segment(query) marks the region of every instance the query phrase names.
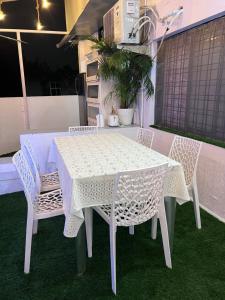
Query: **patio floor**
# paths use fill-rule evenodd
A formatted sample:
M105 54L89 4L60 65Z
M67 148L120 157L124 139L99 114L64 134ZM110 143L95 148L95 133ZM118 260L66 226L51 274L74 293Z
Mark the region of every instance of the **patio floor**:
M0 197L0 226L1 230L0 245L0 298L6 300L67 299L115 299L111 290L109 256L109 240L108 227L98 216L94 214L94 235L93 258L88 260L86 274L80 278L75 275L75 240L63 237L63 232L64 217L58 217L48 220L39 221L39 234L33 238L31 265L31 272L28 276L23 274L24 245L26 214L26 201L22 192ZM193 208L191 202L177 208L177 212L173 258L173 269L169 270L165 267L160 235L156 241L150 240L150 228L149 223L135 227L135 236L129 236L126 228L119 228L117 236L117 271L118 299L215 299L225 299L225 288L224 279L225 261L224 257L225 249L225 225L202 210L202 221L203 229L200 231L195 228Z

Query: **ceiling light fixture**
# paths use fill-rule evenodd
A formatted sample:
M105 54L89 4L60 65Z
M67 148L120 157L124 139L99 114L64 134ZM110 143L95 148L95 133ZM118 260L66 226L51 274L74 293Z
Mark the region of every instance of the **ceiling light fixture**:
M47 9L51 6L51 3L47 0L42 0L42 8Z

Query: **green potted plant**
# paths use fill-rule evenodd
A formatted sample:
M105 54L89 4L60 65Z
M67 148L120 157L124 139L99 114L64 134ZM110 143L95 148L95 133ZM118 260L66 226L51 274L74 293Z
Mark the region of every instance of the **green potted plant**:
M120 102L120 109L118 109L118 113L121 124L126 125L130 125L132 122L136 100L139 89L143 86L144 87L148 98L153 94L154 90L150 77L150 73L153 61L151 57L147 55L129 51L123 48L118 49L116 44L111 42L106 41L103 39L100 40L92 37L87 38L94 43L93 48L97 50L100 54L99 63L99 74L103 80L113 80L113 88L104 101L112 100L112 96L116 96Z

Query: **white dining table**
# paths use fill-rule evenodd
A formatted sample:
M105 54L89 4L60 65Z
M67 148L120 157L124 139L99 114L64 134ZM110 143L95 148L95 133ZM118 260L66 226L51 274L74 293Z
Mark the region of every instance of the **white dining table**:
M54 140L57 154L56 161L60 179L64 202L65 219L64 234L67 237L76 237L81 226L84 220L83 209L84 208L108 204L112 203L112 194L115 176L118 172L135 170L145 168L149 168L160 164L167 163L169 167L164 182L164 196L175 197L180 204L187 202L190 198L186 184L182 165L179 163L120 134L109 133L107 134L76 136L70 136L56 137Z

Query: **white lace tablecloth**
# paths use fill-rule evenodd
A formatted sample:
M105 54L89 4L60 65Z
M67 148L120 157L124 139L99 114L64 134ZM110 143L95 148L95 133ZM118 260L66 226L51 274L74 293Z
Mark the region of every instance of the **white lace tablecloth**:
M115 176L118 172L150 167L167 162L169 165L169 171L166 176L164 186L164 195L179 198L180 203L186 202L190 199L186 185L182 166L177 162L134 141L119 134L101 134L103 135L80 136L56 137L55 141L57 152L57 163L64 200L64 205L66 220L65 222L64 235L68 237L75 237L81 225L84 220L82 208L112 203L112 193Z

